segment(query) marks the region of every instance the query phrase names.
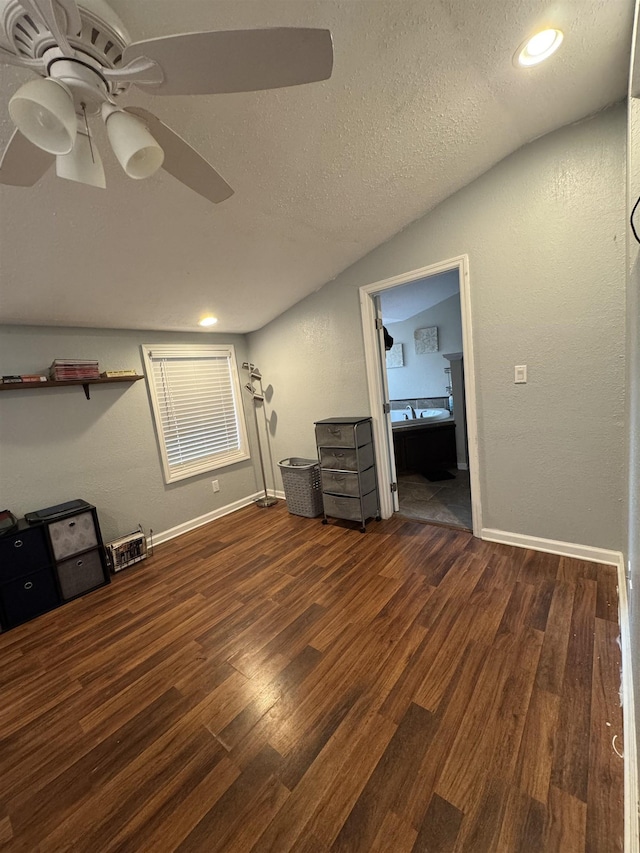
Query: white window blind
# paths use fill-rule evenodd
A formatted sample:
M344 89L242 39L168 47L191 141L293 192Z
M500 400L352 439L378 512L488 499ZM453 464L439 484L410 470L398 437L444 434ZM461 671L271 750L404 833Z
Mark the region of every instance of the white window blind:
M173 482L249 458L247 438L242 410L234 350L232 346L184 345L143 345L143 351L152 393L152 401L166 482Z

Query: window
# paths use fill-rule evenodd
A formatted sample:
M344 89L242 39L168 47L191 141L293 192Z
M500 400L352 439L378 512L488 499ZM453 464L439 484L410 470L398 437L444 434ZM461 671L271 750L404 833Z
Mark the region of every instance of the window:
M240 396L240 389L233 346L219 346L194 344L178 345L142 345L151 394L153 409L166 482L170 483L249 458L247 437Z

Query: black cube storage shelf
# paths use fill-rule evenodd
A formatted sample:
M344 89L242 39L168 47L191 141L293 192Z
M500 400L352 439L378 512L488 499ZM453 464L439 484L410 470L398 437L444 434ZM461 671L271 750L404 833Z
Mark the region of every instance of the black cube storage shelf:
M70 512L31 524L21 519L17 532L0 539L0 623L3 629L11 628L109 583L110 579L96 508L83 501L80 507Z
M61 600L54 571L50 548L44 525L29 526L26 521L20 520L17 532L5 536L0 539L0 619L3 629L14 627L58 606Z

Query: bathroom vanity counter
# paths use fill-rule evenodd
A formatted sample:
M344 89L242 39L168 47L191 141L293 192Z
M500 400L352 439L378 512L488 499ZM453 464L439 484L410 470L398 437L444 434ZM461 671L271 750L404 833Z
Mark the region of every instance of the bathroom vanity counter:
M392 423L395 462L397 471L417 471L421 473L455 467L457 464L455 426L455 418L452 415L448 418L434 421L427 421L416 419Z
M429 420L418 418L406 420L392 421L392 432L401 431L419 430L437 428L446 425L455 425L455 417L452 415L447 418L439 420Z

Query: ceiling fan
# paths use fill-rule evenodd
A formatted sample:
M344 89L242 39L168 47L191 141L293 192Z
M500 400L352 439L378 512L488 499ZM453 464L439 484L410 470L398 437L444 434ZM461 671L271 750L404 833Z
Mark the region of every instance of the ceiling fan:
M9 111L16 128L0 160L0 184L32 187L55 161L57 176L95 186L106 187L103 165L89 123L101 115L113 152L128 176L137 180L150 176L161 166L180 181L215 204L234 194L230 185L187 142L146 109L120 106L117 99L133 84L158 95L189 95L244 92L298 85L328 79L332 74L333 52L331 32L325 29L282 28L188 33L132 42L122 22L103 0L35 0L0 0L0 62L30 69L40 76L22 85L9 101Z

